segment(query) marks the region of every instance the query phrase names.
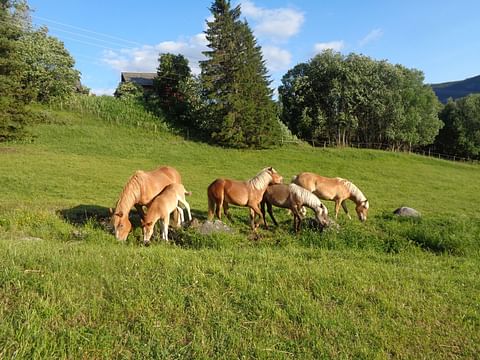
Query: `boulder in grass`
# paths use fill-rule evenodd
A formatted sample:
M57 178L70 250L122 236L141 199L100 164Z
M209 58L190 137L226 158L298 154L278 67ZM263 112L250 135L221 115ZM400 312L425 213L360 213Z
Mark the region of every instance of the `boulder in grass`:
M215 233L231 233L232 229L221 221L220 220L210 221L206 221L202 223L195 219L194 219L190 225L190 227L196 229L200 234L205 235L209 235Z
M414 217L416 218L421 217L421 214L416 210L412 208L408 207L401 207L397 209L396 209L393 213L398 216L405 217Z

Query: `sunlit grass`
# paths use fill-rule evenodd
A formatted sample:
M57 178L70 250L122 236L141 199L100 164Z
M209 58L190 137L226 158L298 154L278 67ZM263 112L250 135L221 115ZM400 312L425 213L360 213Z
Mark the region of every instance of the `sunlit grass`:
M353 149L313 149L304 145L258 151L228 150L188 141L164 131L128 124L124 125L91 115L44 109L49 120L30 129L37 139L31 144L0 144L0 354L0 358L248 358L474 358L480 352L480 283L478 279L480 220L476 199L480 190L480 168L412 155ZM141 230L137 227L125 244L117 242L109 231L108 208L113 206L126 180L137 169L152 169L162 164L174 165L181 172L186 188L194 193L188 198L195 216L202 222L207 212L206 186L217 177L248 179L265 166L274 166L287 180L300 171L312 171L328 176L340 176L352 180L368 197L372 206L366 224L339 215L339 230L330 229L320 233L305 223L302 233L293 234L291 216L281 209L274 210L280 226L250 234L247 209L233 208L232 234L204 236L191 229L171 232L175 239L172 245L156 241L148 249L140 245ZM421 220L397 219L391 212L402 205L414 207L422 213ZM325 203L333 213L333 203ZM353 203L348 204L354 218Z

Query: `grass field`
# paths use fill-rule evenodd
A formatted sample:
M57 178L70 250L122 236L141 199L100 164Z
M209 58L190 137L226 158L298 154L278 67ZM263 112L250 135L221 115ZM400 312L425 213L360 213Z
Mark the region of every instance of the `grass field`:
M480 215L478 211L480 167L431 159L413 155L353 149L314 149L304 145L259 151L228 150L188 141L152 126L124 125L85 114L44 109L46 121L31 128L36 140L30 144L0 144L0 358L272 358L477 358L480 351ZM249 233L247 208L233 208L232 234L203 236L190 229L177 232L173 245L156 241L148 248L141 246L141 230L136 228L125 243L116 242L105 221L128 177L137 169L151 169L166 163L180 170L186 188L194 193L189 199L195 217L203 221L207 210L206 187L217 177L248 179L266 166L274 166L287 180L300 171L313 171L323 175L350 178L366 195L372 204L367 223L347 219L342 213L338 220L341 229L319 233L307 226L298 236L292 232L291 218L281 209L274 210L281 225L270 230L260 229L258 238ZM420 220L397 219L391 212L402 205L414 207L423 214ZM332 214L333 203L325 203Z

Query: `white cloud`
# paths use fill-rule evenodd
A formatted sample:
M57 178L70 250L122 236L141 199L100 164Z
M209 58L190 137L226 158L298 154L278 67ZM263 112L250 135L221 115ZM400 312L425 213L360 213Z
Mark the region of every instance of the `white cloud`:
M380 29L378 28L371 31L363 38L359 41L359 46L363 47L363 46L367 45L367 44L377 40L383 36L383 31Z
M305 19L303 13L297 10L290 8L281 8L269 9L257 7L251 0L245 0L241 2L242 14L254 21L254 31L257 36L270 38L274 40L286 40L298 33Z
M290 52L286 50L282 49L278 47L266 45L262 48L264 59L265 57L267 67L271 72L286 70L290 66L292 56Z
M159 54L166 53L183 54L188 60L193 73L197 74L201 71L197 62L203 58L202 51L207 50L207 42L203 33L192 36L184 40L174 41L165 41L153 46L151 45L145 45L141 47L124 49L116 51L111 50L104 52L102 60L113 68L119 71L146 72L155 72L158 65Z
M98 88L94 89L90 89L90 93L100 96L103 95L113 95L113 94L115 91L115 89L111 88Z
M342 40L340 41L334 41L314 44L314 51L315 53L319 53L325 50L330 49L334 50L335 51L341 51L345 46L344 41Z

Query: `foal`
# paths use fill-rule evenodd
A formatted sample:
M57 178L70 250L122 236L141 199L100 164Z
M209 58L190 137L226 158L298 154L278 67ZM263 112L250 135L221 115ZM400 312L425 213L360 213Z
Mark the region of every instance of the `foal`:
M317 222L322 228L329 224L328 215L328 210L320 200L314 194L295 184L286 185L284 184L275 184L268 187L264 194L261 204L262 217L265 225L268 229L265 216L265 204L272 220L277 227L278 225L273 215L272 205L283 208L286 208L291 210L294 216L294 227L295 231L299 231L301 219L304 217L304 206L311 208L315 213Z
M182 184L170 184L156 197L154 199L149 206L144 219L142 219L142 225L144 237L144 244L147 245L150 243L150 239L153 233L154 227L158 219L162 220L162 239L168 241L168 230L170 215L173 211L178 210L180 224L184 219L183 209L178 205L181 204L187 210L188 220L191 222L192 218L189 205L185 198L185 195L191 195L191 192L187 192Z

